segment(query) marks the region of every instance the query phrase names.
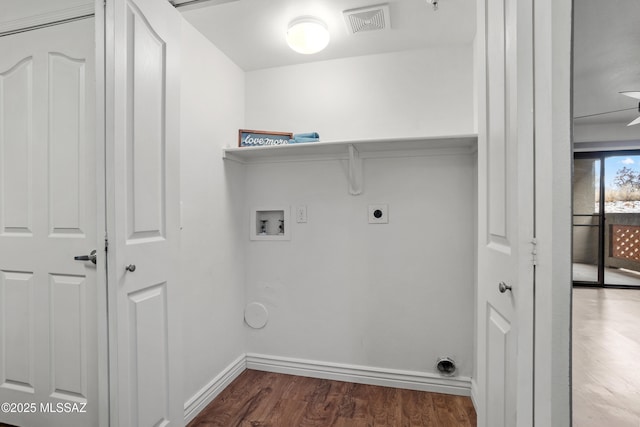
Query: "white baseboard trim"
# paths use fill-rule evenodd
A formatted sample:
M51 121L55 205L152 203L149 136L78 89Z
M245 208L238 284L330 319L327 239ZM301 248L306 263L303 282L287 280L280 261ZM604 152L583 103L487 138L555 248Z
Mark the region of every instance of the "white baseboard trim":
M415 390L466 396L470 396L472 383L470 377L446 377L436 374L413 371L406 371L317 361L249 353L246 356L246 368L251 369L287 374L373 385L402 388Z
M206 385L189 399L184 405L184 413L185 425L191 421L236 378L246 369L246 355L242 354Z

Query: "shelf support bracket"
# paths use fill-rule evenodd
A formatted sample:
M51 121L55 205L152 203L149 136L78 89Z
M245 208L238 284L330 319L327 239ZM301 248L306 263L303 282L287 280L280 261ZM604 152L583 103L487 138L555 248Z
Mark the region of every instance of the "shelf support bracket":
M358 150L354 146L353 144L349 144L348 148L349 150L348 178L349 182L349 193L352 195L358 195L362 194L363 181L362 168L362 159L360 158Z

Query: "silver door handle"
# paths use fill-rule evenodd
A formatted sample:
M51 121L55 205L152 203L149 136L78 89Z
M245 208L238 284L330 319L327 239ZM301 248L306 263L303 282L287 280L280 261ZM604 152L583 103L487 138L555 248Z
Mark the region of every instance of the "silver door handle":
M74 260L81 261L90 261L94 264L96 264L97 260L97 252L96 250L92 250L89 255L74 256Z
M508 285L504 282L500 282L498 287L500 293L505 293L508 289L508 291L512 291L512 286Z
M126 272L127 271L130 272L134 272L136 270L136 266L133 264L131 264L125 267Z

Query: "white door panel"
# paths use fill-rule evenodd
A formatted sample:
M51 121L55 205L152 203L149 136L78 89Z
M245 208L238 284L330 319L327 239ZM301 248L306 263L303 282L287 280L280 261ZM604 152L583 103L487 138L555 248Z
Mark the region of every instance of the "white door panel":
M110 319L112 339L117 349L110 362L117 365L117 377L111 377L113 397L118 403L116 412L111 416L121 426L182 425L184 417L179 371L180 367L178 329L179 325L177 269L179 189L178 173L179 151L179 51L181 16L168 2L153 0L117 0L110 3L113 20L113 57L107 57L107 66L115 70L114 78L108 86L108 129L112 121L113 134L107 146L107 180L111 197L108 201L109 277L113 284L111 297L116 311L114 318Z
M11 59L3 61L0 77L0 105L2 109L0 113L2 122L0 146L2 150L2 174L0 174L0 187L3 196L1 207L0 227L3 235L20 234L31 236L33 231L32 178L29 173L33 160L31 155L33 134L33 72L34 62L33 57L24 52L19 54L12 65Z
M485 103L480 107L478 168L479 174L478 332L478 386L481 393L478 426L497 427L525 426L532 424L533 344L533 265L532 259L533 223L533 174L532 55L532 3L527 0L480 0L479 5L479 31L483 36L480 97ZM502 281L509 288L501 292L499 286Z
M94 34L93 19L0 38L0 197L0 401L33 404L30 412L0 412L0 421L23 426L79 426L96 425L98 417L97 390L97 308L96 267L89 262L74 261L73 256L87 254L97 246L95 151L95 127ZM57 413L57 404L76 405L87 412L74 413Z

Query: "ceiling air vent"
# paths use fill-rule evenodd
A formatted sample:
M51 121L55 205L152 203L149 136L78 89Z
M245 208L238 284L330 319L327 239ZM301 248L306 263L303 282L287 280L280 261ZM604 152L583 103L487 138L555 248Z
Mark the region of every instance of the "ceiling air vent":
M373 6L347 10L343 12L348 31L353 34L369 31L382 30L388 30L390 27L389 8L388 4L384 4Z

